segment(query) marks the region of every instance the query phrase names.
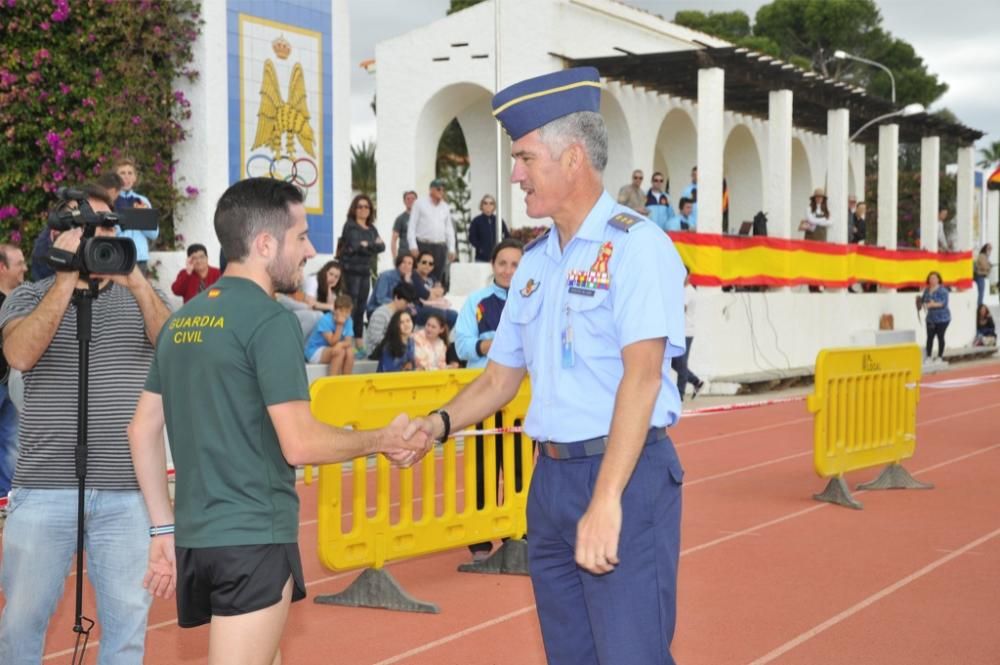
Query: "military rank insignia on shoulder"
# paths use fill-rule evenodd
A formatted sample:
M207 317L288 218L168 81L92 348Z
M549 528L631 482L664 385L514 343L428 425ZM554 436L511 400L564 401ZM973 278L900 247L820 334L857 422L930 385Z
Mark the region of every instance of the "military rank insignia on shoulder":
M537 237L533 240L528 243L524 248L524 252L528 252L537 246L541 244L546 240L551 229L550 227Z
M618 213L608 221L608 225L623 231L629 232L633 226L643 221L644 220L640 217L626 213Z

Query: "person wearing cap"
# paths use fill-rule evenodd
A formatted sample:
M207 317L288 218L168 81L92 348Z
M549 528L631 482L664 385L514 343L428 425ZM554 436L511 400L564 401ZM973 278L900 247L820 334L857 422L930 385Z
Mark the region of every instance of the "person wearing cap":
M423 252L429 252L434 258L434 268L432 275L435 282L447 282L446 277L447 261L454 261L456 248L455 232L448 203L444 198L445 182L437 178L430 182L428 196L419 198L413 205L407 230L407 242L411 253L415 259Z
M830 216L826 201L825 190L817 187L809 201L805 218L800 225L800 230L805 231L805 239L814 241L825 242L827 238L827 229L831 224Z
M673 665L670 646L674 631L683 470L666 428L676 424L681 412L679 394L670 377L670 359L684 353L684 267L671 241L656 225L617 202L604 188L602 174L607 162L608 134L599 110L601 84L595 68L574 68L523 81L503 90L492 99L494 114L512 139L512 182L520 184L529 217L553 219L551 229L527 247L511 284L483 373L455 398L425 418L413 420L403 436L424 434L439 440L488 417L514 397L526 373L531 381L531 400L523 427L540 449L527 501L528 561L547 659L549 665Z

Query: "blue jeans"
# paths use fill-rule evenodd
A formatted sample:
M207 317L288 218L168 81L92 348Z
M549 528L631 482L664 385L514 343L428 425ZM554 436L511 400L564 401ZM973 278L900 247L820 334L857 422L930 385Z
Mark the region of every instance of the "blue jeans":
M18 413L10 397L7 384L1 384L0 389L0 496L4 496L10 491L12 479L15 471L17 456L17 435Z
M986 287L986 277L977 275L973 277L977 288L977 307L982 305L983 303Z
M41 662L49 621L65 589L71 594L76 580L67 580L76 545L77 489L35 489L16 487L11 493L3 540L3 558L0 567L0 582L7 600L0 622L0 663L7 665L37 665ZM89 579L95 589L100 640L98 665L142 665L147 617L152 598L141 585L148 563L149 519L140 491L89 490L85 494L85 565ZM69 634L71 625L57 627Z

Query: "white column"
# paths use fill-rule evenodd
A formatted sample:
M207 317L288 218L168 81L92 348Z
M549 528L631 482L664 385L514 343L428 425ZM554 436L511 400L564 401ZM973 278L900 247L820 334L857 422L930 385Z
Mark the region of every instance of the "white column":
M767 189L765 193L764 209L768 217L768 232L772 237L791 238L791 165L793 94L789 89L769 92L768 149L768 162Z
M848 176L848 157L849 113L847 109L833 109L828 111L827 152L827 183L826 188L827 202L832 222L827 233L827 241L846 244L848 239L847 210L847 200L849 195Z
M898 170L899 126L895 124L884 124L879 127L877 226L877 245L889 249L896 249L898 241L897 211L898 207Z
M698 176L698 205L697 228L699 232L718 234L722 232L722 199L724 112L724 70L720 68L699 69L698 78L697 138Z
M956 193L956 213L955 250L960 251L966 251L972 249L972 237L974 190L974 146L959 147L958 154L958 167Z
M922 138L921 144L921 178L920 201L920 225L922 245L930 251L938 251L938 235L939 185L940 155L940 138L936 136Z

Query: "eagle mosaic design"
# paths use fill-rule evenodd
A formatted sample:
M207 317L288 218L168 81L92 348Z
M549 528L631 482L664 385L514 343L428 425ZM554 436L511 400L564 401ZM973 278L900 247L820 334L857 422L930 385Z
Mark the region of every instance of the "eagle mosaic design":
M288 102L283 100L274 63L269 59L265 61L256 135L251 150L268 145L276 157L281 156L295 157L295 138L309 156L315 157L315 140L308 109L304 75L301 63L296 63L292 70L288 91ZM281 152L283 135L285 140L285 153Z

